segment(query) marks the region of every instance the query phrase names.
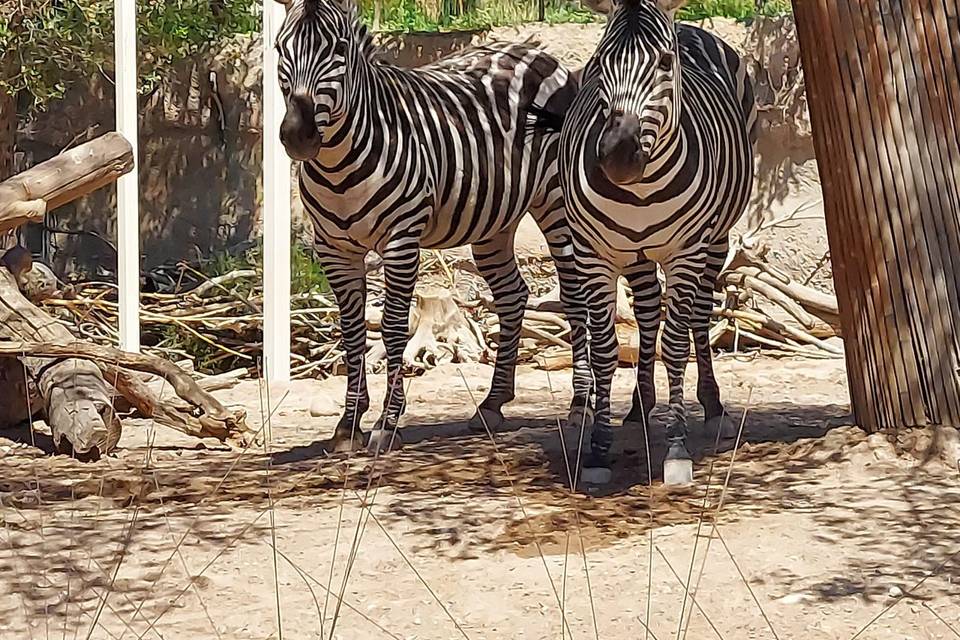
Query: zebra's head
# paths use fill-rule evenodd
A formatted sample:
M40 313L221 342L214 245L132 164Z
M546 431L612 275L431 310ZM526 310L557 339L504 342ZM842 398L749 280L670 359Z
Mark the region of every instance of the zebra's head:
M275 44L279 57L278 79L287 106L280 130L280 137L288 154L295 160L309 160L317 156L323 143L325 130L344 116L351 101L357 60L364 56L369 45L367 33L356 17L356 8L352 0L276 0L286 6L286 15Z
M611 182L622 185L637 183L643 179L646 167L661 140L667 139L672 131L679 127L679 112L680 78L677 36L674 21L676 12L687 0L587 0L594 9L609 16L605 31L588 66L597 80L606 118L598 146L598 156L600 167Z

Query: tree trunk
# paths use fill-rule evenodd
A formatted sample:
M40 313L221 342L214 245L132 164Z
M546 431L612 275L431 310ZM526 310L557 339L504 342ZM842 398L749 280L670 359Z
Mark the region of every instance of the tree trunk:
M55 358L25 356L20 358L31 380L35 381L40 402L55 443L61 451L74 453L79 457L97 457L113 449L119 439L121 426L112 405L112 392L96 364L86 360L67 357ZM44 342L69 344L77 341L67 328L28 302L20 293L14 274L0 265L0 342ZM23 387L15 384L0 390L0 403L19 404Z
M960 32L956 0L794 0L817 154L824 191L827 224L846 350L849 384L857 420L866 430L935 425L960 426L960 145Z
M133 168L132 148L129 142L119 133L111 132L62 153L0 183L0 232L15 228L29 221L42 221L45 213L115 181Z
M0 182L13 175L13 165L17 123L16 98L0 89ZM0 231L0 252L12 247L16 242L15 232L11 230Z

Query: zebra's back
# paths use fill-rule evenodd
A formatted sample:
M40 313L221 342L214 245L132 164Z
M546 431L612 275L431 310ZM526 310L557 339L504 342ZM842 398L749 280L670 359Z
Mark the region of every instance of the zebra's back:
M364 127L354 127L351 139L324 151L313 161L303 164L301 187L307 209L322 236L359 248L376 249L424 217L420 240L423 247L440 248L481 242L514 225L536 199L557 186L558 136L533 128L528 109L564 109L572 100L574 89L566 71L554 57L530 46L502 44L469 49L430 65L411 70L373 64Z

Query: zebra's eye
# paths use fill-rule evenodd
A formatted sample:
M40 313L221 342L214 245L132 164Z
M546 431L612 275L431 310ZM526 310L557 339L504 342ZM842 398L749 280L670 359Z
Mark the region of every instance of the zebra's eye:
M673 69L674 61L674 54L671 52L664 52L661 56L659 62L658 67L660 71L668 72Z

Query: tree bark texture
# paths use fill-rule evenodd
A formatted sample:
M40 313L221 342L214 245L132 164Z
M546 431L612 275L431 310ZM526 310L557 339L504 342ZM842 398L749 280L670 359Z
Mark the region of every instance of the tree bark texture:
M0 183L0 234L27 222L43 220L45 213L113 182L133 168L132 147L120 133L111 132L60 154Z
M82 456L96 457L113 449L120 437L121 424L113 408L113 393L97 365L87 360L69 357L37 357L25 355L19 359L36 388L46 420L58 449ZM43 342L67 344L77 341L67 328L31 304L20 292L14 275L4 267L0 267L0 342ZM0 390L0 402L19 403L23 387L16 384ZM14 394L18 396L15 401L10 397ZM16 374L8 369L8 375Z
M960 29L957 0L793 0L826 208L826 219L846 350L849 384L857 421L867 430L934 425L960 426L960 143Z

